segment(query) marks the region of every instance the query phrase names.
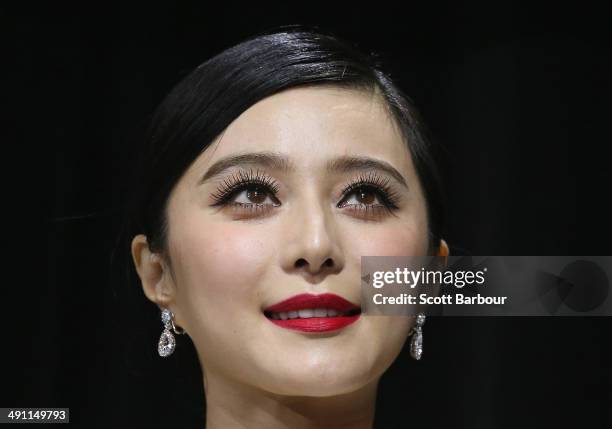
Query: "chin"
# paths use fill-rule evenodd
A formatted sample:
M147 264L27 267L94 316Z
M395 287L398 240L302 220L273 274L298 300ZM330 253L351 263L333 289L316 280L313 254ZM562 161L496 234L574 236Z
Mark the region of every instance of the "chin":
M366 370L359 368L350 369L345 366L338 368L330 367L324 371L320 370L306 371L293 371L292 376L276 377L274 385L265 389L275 394L295 396L326 397L340 395L355 391L367 385L372 379L371 374Z

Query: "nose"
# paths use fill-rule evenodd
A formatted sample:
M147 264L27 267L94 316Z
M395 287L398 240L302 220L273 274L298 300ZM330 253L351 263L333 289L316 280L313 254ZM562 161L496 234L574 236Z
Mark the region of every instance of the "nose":
M337 235L337 231L331 207L327 207L313 197L294 207L294 213L289 214L286 224L287 231L283 265L286 271L299 272L311 282L316 279L320 280L327 275L337 273L342 270L344 264L343 253Z

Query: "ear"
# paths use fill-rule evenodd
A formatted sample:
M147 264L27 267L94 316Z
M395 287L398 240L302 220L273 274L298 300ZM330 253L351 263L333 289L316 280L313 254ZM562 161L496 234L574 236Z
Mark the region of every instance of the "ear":
M440 244L434 255L435 257L433 262L432 267L437 270L443 270L447 267L448 263L449 249L448 245L444 239L440 239ZM441 288L439 284L435 284L429 288L430 292L430 296L439 296ZM420 311L424 311L430 305L423 305Z
M444 239L440 239L440 245L437 251L436 256L439 256L444 258L444 267L448 266L447 265L448 258L449 254L449 248L445 240Z
M168 307L174 298L175 288L167 266L162 256L156 253L151 252L145 235L139 234L133 238L131 245L131 251L136 270L140 278L144 293L148 299L162 307Z

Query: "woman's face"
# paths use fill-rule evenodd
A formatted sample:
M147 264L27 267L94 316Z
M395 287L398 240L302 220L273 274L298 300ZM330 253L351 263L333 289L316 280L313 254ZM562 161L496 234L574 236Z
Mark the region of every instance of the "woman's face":
M405 142L377 95L335 87L321 86L289 89L258 102L237 118L192 164L171 193L168 204L168 249L173 275L163 277L175 294L170 306L179 325L185 328L195 345L207 379L234 381L277 394L325 396L351 392L378 378L399 354L413 322L413 318L363 315L346 327L326 332L307 332L278 326L262 310L298 294L335 294L359 306L361 255L387 255L392 256L426 254L428 246L425 201ZM353 157L372 159L397 171L399 178L372 163L347 162ZM222 163L233 157L252 154L274 155L275 160L245 156L240 163ZM343 192L347 186L362 179L371 185ZM237 179L253 180L257 183L232 189Z

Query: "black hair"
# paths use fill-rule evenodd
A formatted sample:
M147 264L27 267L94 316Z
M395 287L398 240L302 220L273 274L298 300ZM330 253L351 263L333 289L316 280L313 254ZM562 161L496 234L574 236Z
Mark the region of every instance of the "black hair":
M197 67L173 88L154 113L136 173L128 201L127 225L124 231L130 238L139 233L146 234L151 251L163 253L166 249L167 226L166 204L173 187L191 164L233 120L255 103L282 90L303 85L331 85L379 92L385 101L386 107L399 126L410 152L426 200L430 251L439 247L444 216L441 182L427 131L412 102L381 69L376 53L366 54L356 47L330 34L297 26L261 33L225 50Z

